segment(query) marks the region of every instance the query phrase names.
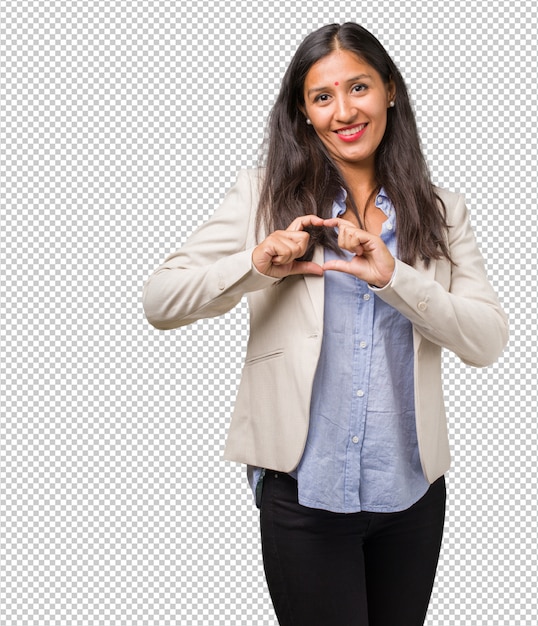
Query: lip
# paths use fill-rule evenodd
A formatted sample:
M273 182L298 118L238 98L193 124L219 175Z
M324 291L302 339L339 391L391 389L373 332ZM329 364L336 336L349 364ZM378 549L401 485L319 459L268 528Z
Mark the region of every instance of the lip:
M368 122L363 124L355 124L355 125L342 128L337 129L339 130L334 131L338 138L345 142L352 142L358 140L364 133L368 126ZM361 127L356 133L350 134L342 134L338 131L348 130Z

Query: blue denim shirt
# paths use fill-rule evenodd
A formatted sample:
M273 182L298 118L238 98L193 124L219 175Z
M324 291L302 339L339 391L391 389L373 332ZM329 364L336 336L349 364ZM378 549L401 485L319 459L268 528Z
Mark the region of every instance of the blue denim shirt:
M394 512L408 508L424 495L429 485L422 472L415 429L412 325L403 315L377 297L364 281L342 272L326 271L325 276L325 299L323 340L312 392L309 432L303 456L297 468L290 474L298 480L299 503L305 506L344 513L361 511ZM393 205L382 188L376 198L376 205L388 216L382 227L381 237L392 254L396 255L397 224ZM333 217L345 212L345 193L333 205ZM263 473L258 468L248 468L251 484L254 489ZM339 257L334 252L325 250L325 260ZM346 258L354 256L345 251Z

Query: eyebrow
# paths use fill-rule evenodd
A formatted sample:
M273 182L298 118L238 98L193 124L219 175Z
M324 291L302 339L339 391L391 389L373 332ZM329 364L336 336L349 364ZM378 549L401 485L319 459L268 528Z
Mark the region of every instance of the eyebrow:
M371 75L365 74L361 74L344 81L346 83L350 83L355 82L359 80L366 79L372 79ZM313 93L317 93L325 91L331 88L323 85L322 87L318 87L312 88L308 90L307 95L309 96Z

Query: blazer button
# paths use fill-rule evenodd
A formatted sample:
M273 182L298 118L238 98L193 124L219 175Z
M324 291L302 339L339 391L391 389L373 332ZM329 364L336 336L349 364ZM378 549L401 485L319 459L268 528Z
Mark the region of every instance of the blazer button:
M418 310L422 312L426 311L426 310L428 307L427 303L424 301L420 301L417 305Z

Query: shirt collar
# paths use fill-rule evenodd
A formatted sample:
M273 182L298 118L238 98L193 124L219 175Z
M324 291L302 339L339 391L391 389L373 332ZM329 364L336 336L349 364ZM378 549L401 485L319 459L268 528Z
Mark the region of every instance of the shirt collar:
M332 216L333 218L341 216L346 210L346 205L347 193L345 189L341 188L339 192L334 201L332 209Z
M333 203L332 212L332 218L339 217L346 211L346 205L347 193L345 189L341 188ZM384 187L381 187L375 198L375 203L377 207L382 209L385 214L390 217L392 210L392 204L385 191Z

